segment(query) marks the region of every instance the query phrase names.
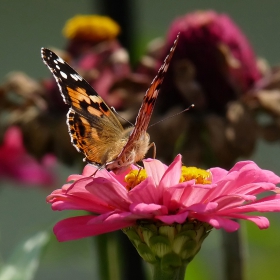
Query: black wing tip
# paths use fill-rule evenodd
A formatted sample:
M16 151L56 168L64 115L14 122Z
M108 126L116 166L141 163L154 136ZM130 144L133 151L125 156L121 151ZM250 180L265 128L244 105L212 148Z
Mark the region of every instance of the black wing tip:
M54 52L49 49L44 47L41 47L41 52L42 54L47 52L52 53Z
M44 58L45 58L45 57L47 53L48 52L52 52L48 49L43 47L41 49L41 57Z
M44 63L47 65L47 61L49 60L50 54L52 54L52 53L49 49L45 48L41 48L41 57Z
M41 57L44 62L50 61L51 56L52 57L56 59L59 59L59 56L54 53L54 52L47 48L42 47L41 50ZM64 62L64 60L62 59L60 60Z

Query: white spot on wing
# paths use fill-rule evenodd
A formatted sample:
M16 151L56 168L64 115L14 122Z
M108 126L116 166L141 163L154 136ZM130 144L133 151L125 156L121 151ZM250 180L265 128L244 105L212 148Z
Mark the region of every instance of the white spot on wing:
M59 65L56 65L56 67L59 71L60 69Z
M65 79L67 79L67 74L63 73L65 72L60 71L61 76Z
M82 81L82 77L76 74L70 74L71 77L76 81L80 80L81 81Z
M65 63L64 60L59 57L58 56L57 61L63 64Z

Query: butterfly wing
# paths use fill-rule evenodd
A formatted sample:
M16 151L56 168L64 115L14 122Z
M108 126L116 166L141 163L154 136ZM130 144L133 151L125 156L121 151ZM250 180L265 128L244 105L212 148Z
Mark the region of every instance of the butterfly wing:
M136 120L135 127L128 141L133 141L138 138L141 133L147 130L155 104L160 89L165 75L167 71L177 45L179 37L178 35L169 53L165 59L156 76L153 80L150 87L146 92Z
M123 133L123 128L115 115L100 96L96 92L80 75L61 58L49 49L43 48L41 50L41 54L43 61L51 71L58 85L61 94L65 103L71 106L67 115L67 124L72 143L78 151L83 153L89 163L92 163L98 166L104 166L107 161L107 155L110 148Z
M155 104L160 89L165 75L167 71L179 39L179 35L178 35L169 53L165 59L156 76L153 80L150 87L146 92L141 106L137 116L135 126L130 135L127 143L121 152L116 159L111 163L107 166L112 169L116 168L116 163L125 161L123 159L129 158L128 154L135 148L135 143L138 143L142 141L145 143L146 133L151 117ZM137 161L142 159L143 157L140 159L136 157ZM146 153L147 151L143 152Z

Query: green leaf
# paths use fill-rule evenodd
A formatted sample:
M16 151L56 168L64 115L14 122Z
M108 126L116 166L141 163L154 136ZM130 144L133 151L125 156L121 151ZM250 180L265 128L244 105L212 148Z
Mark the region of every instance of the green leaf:
M49 231L42 231L29 238L18 245L15 250L10 257L7 263L2 265L0 273L0 280L30 280L34 279L35 274L39 265L40 258L42 250L44 249L50 238L51 234Z

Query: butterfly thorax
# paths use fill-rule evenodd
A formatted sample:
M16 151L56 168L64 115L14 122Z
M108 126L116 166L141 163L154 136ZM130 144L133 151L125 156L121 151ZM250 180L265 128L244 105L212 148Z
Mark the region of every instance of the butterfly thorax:
M115 148L108 154L108 162L105 169L113 171L117 174L124 172L132 164L142 160L145 156L149 148L150 137L148 133L144 131L139 135L131 139L130 135L134 128L133 127L123 130L123 139L127 139L125 145L123 145L123 142L116 142ZM120 149L120 145L122 149L119 152L116 158L116 153L115 155L116 150Z

